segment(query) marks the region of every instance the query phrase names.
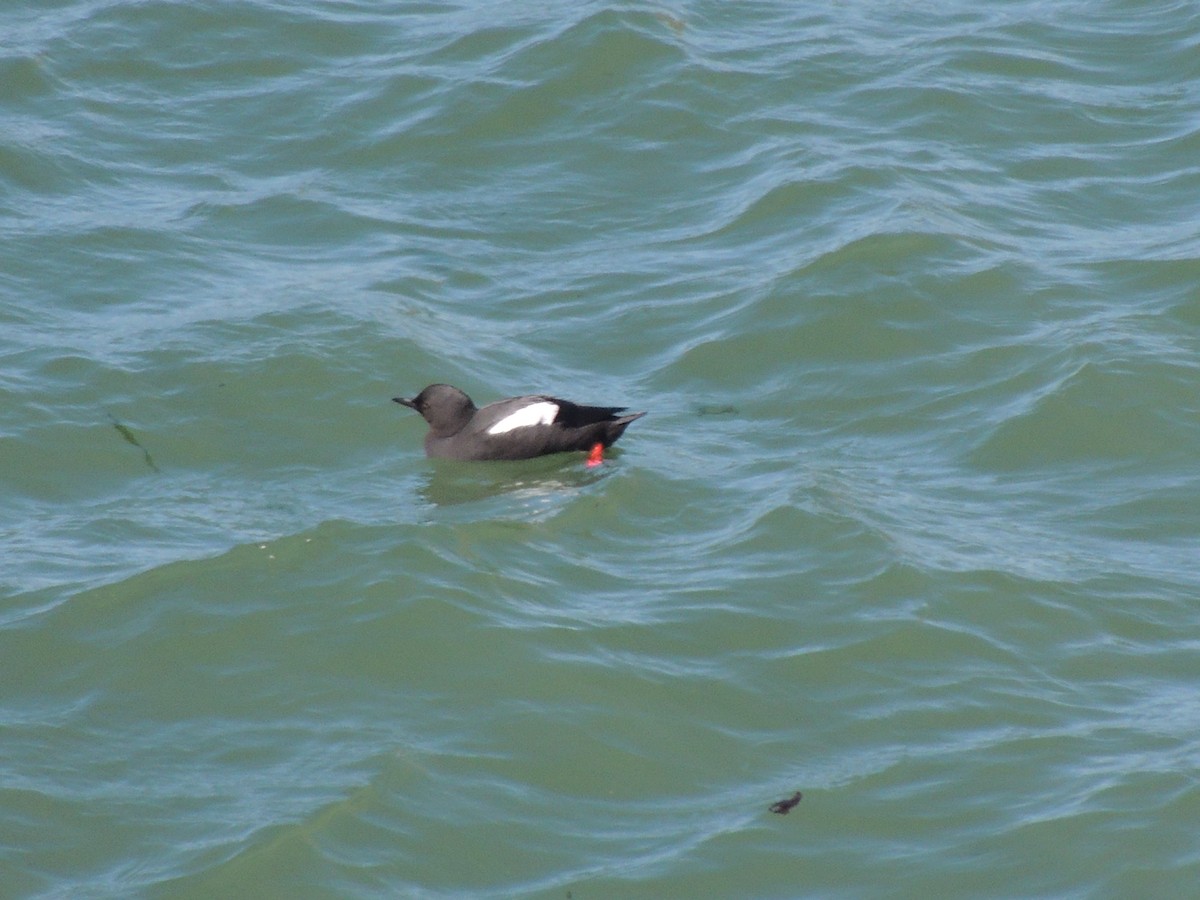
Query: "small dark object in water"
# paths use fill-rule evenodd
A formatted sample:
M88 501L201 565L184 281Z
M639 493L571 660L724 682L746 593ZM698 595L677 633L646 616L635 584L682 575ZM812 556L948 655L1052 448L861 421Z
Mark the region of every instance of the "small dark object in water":
M778 801L770 806L770 811L778 814L785 815L801 801L802 797L802 793L797 790L791 797Z
M696 407L697 414L703 416L717 416L737 414L738 410L735 406L731 405L713 404L701 404Z
M156 472L160 471L146 448L142 446L132 431L132 430L120 422L109 412L109 417L112 422L114 427L124 440L142 451L144 460L151 469Z

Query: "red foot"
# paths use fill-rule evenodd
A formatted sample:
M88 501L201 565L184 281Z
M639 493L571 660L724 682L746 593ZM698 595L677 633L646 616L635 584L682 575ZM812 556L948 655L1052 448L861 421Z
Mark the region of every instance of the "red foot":
M591 468L602 464L603 460L603 455L604 445L601 443L595 443L592 447L586 463L587 468Z

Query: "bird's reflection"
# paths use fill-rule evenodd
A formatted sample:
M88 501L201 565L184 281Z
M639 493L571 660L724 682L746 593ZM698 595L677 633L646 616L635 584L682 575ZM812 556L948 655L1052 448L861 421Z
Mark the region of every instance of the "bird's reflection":
M434 506L450 506L480 501L504 495L536 497L549 495L566 490L576 490L598 482L610 471L611 462L592 468L585 467L583 454L568 453L517 461L468 462L444 459L428 459L429 469L419 493L424 501Z

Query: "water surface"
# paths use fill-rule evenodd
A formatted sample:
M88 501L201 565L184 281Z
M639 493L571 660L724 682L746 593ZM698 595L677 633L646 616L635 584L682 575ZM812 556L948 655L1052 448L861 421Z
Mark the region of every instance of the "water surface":
M1200 12L1185 3L718 4L406 4L67 0L8 4L0 24L0 684L0 895L16 897L413 896L552 897L1173 896L1199 880L1200 472ZM598 471L574 455L498 467L432 463L421 456L422 422L389 401L436 380L460 385L480 403L532 391L648 410ZM767 808L798 790L804 799L784 817Z

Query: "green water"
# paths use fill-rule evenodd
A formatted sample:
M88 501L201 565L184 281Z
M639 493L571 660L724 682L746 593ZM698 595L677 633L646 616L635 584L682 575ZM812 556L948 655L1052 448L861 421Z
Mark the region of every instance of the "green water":
M1200 884L1200 466L1200 14L1188 4L682 5L67 2L7 4L0 25L0 897L1186 897ZM596 470L578 454L493 466L425 460L420 418L389 401L436 381L456 383L481 403L533 391L649 411ZM804 798L785 816L768 807L799 790Z

